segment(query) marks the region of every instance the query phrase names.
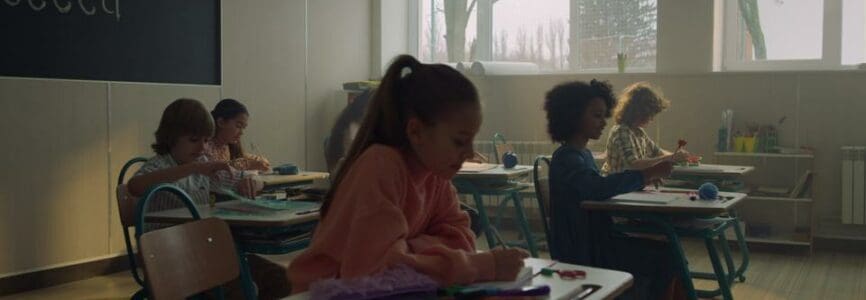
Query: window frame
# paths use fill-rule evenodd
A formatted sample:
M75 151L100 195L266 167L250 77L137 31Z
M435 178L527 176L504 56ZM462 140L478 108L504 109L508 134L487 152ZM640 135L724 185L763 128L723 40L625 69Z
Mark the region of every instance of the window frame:
M822 39L822 57L818 59L750 61L746 62L737 60L738 44L737 40L741 23L739 19L738 1L726 0L714 0L722 2L721 51L721 71L784 71L841 70L856 69L857 65L843 65L841 61L842 41L842 0L824 0Z
M476 58L477 61L489 61L493 59L493 5L496 0L476 0L476 35L477 39ZM409 53L417 57L419 55L421 22L421 0L408 0L408 27L409 25L408 47ZM614 74L619 72L615 66L611 68L595 68L575 70L542 71L537 75L566 74ZM648 67L630 67L626 73L656 73L658 68L658 62L654 68ZM658 57L658 44L656 47L656 57ZM418 59L424 61L425 58Z

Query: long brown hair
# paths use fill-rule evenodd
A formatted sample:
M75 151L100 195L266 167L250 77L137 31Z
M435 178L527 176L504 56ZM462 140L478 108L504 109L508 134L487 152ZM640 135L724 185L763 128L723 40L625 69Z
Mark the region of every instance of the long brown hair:
M652 117L668 108L670 104L655 87L646 82L637 82L625 88L622 93L613 114L615 122L618 124L634 127L645 118Z
M225 121L233 119L242 114L250 115L245 105L234 99L227 98L220 101L211 112L211 115L216 129L214 135L215 136L219 134L220 127L218 121L221 119ZM230 160L244 157L244 151L240 141L236 142L238 143L228 145L230 156Z
M477 90L467 78L449 66L441 64L422 64L410 55L401 55L391 63L368 106L367 111L343 163L332 180L332 187L326 196L322 208L322 219L326 216L329 207L343 179L359 156L369 147L374 144L381 144L401 149L406 149L411 146L405 129L409 118L416 118L425 124L432 125L445 114L470 105L480 106Z

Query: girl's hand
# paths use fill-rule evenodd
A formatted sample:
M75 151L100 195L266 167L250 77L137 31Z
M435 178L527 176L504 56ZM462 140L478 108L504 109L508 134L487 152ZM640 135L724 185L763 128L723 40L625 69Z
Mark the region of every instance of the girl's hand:
M669 160L664 160L642 171L644 178L645 183L649 184L654 182L654 180L669 177L673 170L673 163Z
M261 190L264 184L260 181L250 177L248 177L241 180L236 184L236 189L239 191L237 192L247 198L254 199L257 192Z
M524 265L523 260L529 256L529 253L522 249L514 248L510 248L506 249L502 248L496 248L490 251L492 252L494 258L495 272L495 281L513 281L517 276Z
M690 155L687 151L683 150L679 150L671 155L671 159L675 162L677 163L687 161Z
M255 159L249 159L248 161L247 168L251 170L257 170L265 172L270 171L270 165L269 163L266 159L258 157Z
M650 185L652 185L655 187L663 186L664 184L664 180L661 178L653 178L650 183Z

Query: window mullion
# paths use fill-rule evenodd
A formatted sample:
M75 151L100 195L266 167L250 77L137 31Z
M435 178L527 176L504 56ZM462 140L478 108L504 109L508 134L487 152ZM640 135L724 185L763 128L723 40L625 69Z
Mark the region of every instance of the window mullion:
M420 44L421 16L420 15L420 0L409 0L407 12L408 16L408 29L407 46L406 48L408 53L418 58L420 54L419 48Z
M842 0L824 0L823 38L822 61L825 68L837 68L841 67L842 33Z
M487 61L492 60L493 46L493 0L477 0L476 6L477 12L476 55L475 59L478 60Z

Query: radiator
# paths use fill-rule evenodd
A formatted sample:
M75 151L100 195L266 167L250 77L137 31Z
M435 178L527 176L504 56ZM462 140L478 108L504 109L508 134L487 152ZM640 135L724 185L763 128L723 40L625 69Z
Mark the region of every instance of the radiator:
M858 146L842 146L841 189L842 200L841 211L842 224L855 224L862 225L866 224L866 189L863 188L866 186L866 166L864 166L864 157L866 157L866 147Z

